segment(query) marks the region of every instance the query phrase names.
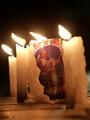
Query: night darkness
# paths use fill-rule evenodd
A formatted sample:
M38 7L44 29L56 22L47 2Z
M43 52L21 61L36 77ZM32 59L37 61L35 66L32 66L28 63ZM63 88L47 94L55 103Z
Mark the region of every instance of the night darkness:
M63 25L71 32L73 36L77 36L78 35L83 37L85 47L85 51L87 66L87 71L90 70L90 61L89 63L90 57L89 51L90 37L90 12L89 14L90 9L90 5L89 0L80 0L70 1L68 0L67 2L64 0L60 2L60 0L41 0L43 1L37 0L30 0L30 2L26 1L28 0L23 1L15 0L9 1L11 0L0 0L0 46L3 42L4 43L8 45L12 48L15 49L15 43L12 41L11 36L11 32L13 32L19 35L27 40L27 44L31 38L32 40L32 38L29 34L30 31L36 32L48 37L49 38L55 37L59 37L58 34L58 27L57 29L58 24L62 24ZM0 95L9 95L9 82L8 63L8 55L7 55L0 49Z

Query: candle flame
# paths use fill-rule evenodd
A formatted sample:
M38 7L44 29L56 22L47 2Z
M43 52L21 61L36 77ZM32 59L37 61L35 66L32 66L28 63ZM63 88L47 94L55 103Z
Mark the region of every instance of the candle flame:
M70 32L61 25L58 25L59 31L59 33L60 37L64 39L65 40L69 40L71 37L72 36Z
M12 39L20 45L23 46L26 44L26 40L18 36L13 33L11 35Z
M12 56L13 54L13 50L11 48L4 44L1 45L2 48L7 54Z
M45 37L39 34L32 32L29 33L34 37L34 38L40 42L43 40L43 41L48 39L46 38L48 37Z

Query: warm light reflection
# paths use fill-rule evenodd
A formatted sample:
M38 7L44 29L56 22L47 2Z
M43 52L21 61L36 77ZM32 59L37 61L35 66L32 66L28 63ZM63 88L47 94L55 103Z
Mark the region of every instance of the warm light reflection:
M45 37L39 34L32 32L29 33L34 37L34 38L40 42L43 40L47 40L47 37Z
M12 55L13 55L13 50L11 48L4 44L1 45L2 48L7 54Z
M63 27L62 25L58 25L59 30L59 34L61 38L65 40L69 40L71 37L72 36L70 32Z
M36 40L30 40L29 44L33 44L38 43L40 42Z
M19 44L19 45L24 46L26 43L25 39L24 39L20 37L19 37L13 33L12 32L11 36L13 40Z
M44 45L45 46L43 41L42 43L41 41L41 47L43 50Z
M29 42L30 47L31 45L35 45L39 47L43 48L44 46L44 41L32 40ZM39 46L39 45L40 45L41 46Z

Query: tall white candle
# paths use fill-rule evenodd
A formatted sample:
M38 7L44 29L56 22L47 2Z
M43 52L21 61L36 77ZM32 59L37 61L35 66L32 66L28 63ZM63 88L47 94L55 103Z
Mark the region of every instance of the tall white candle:
M27 58L26 60L27 53L26 49L23 47L20 46L25 46L26 42L26 40L18 36L13 33L12 32L11 36L14 41L20 45L17 45L16 43L16 48L17 62L17 97L18 103L20 100L20 102L24 101L27 97Z
M16 44L16 48L17 62L17 97L18 101L22 101L26 99L27 97L27 71L28 73L27 64L27 58L26 60L27 53L26 48L20 46Z
M13 50L11 48L4 44L1 45L1 46L4 51L9 55L8 59L9 67L9 71L10 85L10 96L15 97L17 97L17 81L16 68L16 57L14 57L13 52Z
M13 56L9 56L8 59L9 67L9 71L10 85L10 96L15 97L17 97L17 79L16 66L16 57Z
M86 65L84 53L83 41L81 37L74 37L72 38L68 41L63 41L64 56L65 68L65 78L66 86L67 102L70 104L74 104L74 102L78 104L83 104L87 102L87 82L86 71L85 69Z

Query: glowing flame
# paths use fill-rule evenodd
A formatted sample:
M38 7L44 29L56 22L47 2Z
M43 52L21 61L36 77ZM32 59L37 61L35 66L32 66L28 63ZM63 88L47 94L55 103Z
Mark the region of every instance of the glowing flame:
M12 55L13 55L13 50L11 48L4 44L1 45L2 48L7 54Z
M34 38L40 42L43 40L43 41L48 39L46 38L48 37L45 37L39 34L32 32L29 33L34 37Z
M19 45L24 46L26 43L25 39L24 39L20 37L19 37L13 33L12 32L11 36L13 40L19 44Z
M63 27L62 25L58 25L59 31L59 33L60 37L64 39L65 40L69 40L71 37L72 36L70 32Z

